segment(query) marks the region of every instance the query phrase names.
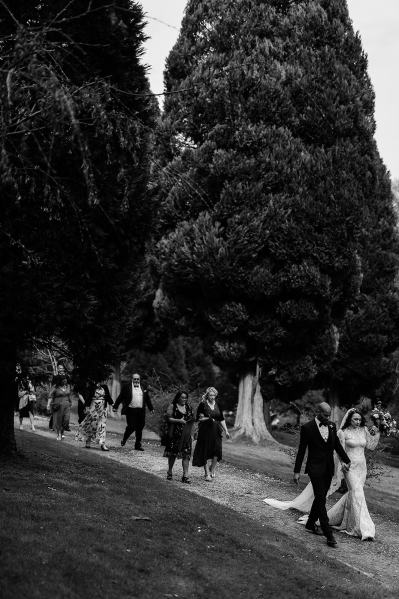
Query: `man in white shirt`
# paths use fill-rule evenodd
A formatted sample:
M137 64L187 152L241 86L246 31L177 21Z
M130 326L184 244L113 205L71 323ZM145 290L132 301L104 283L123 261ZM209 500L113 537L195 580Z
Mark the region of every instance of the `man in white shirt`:
M122 403L122 414L126 415L126 422L127 424L123 438L121 441L121 446L124 446L132 433L135 432L135 449L138 451L144 451L141 443L142 437L142 433L145 423L145 411L147 406L151 414L154 412L147 388L141 386L140 374L134 373L131 382L122 387L120 394L116 400L112 411L117 411L119 404Z

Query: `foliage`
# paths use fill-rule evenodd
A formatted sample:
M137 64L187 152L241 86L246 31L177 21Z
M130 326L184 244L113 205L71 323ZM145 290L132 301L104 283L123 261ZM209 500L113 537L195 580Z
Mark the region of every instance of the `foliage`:
M236 400L236 387L226 374L213 364L209 355L205 352L202 341L196 337L178 337L170 339L165 349L160 352L135 349L128 352L127 363L121 376L128 378L134 372L138 372L149 381L152 389L156 390L159 397L166 396L170 393L174 394L179 390L184 390L198 400L208 386L214 386L218 389L220 402L224 410L234 407Z
M74 2L57 16L56 6L46 12L45 2L37 12L39 30L30 23L14 28L10 40L3 41L2 73L7 75L7 85L1 88L2 118L1 122L2 242L6 260L3 264L2 323L18 340L37 332L59 331L62 338L67 340L78 362L92 351L93 340L99 355L109 352L108 340L114 337L104 324L112 325L123 313L120 296L124 288L125 267L142 249L149 223L149 209L143 201L148 134L145 124L151 113L148 100L136 96L133 91L148 91L144 70L133 54L127 62L127 53L143 42L142 16L137 6L127 16L122 5L102 3L92 15L87 2ZM112 22L112 14L117 15L117 22Z
M103 377L105 364L116 355L123 337L128 289L127 275L143 252L151 218L151 205L144 200L148 171L148 153L154 110L144 67L140 62L144 38L142 9L127 0L91 2L80 0L67 3L59 1L38 3L2 2L0 26L1 71L0 100L0 185L2 201L0 228L0 250L2 257L0 272L0 333L11 348L22 348L34 337L45 339L56 335L66 342L82 377Z
M384 231L387 238L381 255L389 259L388 269L391 273L397 259L393 242L393 215L388 203L389 180L374 143L374 95L366 72L367 62L358 36L353 32L345 2L335 0L285 2L263 1L193 0L188 3L179 38L169 56L165 76L167 95L160 134L160 170L157 182L160 205L158 227L159 240L153 263L162 284L156 307L159 316L175 330L203 336L216 362L235 371L249 370L257 359L262 365L262 387L270 395L289 399L301 396L319 373L324 371L337 353L339 326L369 274L370 251ZM378 235L371 232L378 221Z

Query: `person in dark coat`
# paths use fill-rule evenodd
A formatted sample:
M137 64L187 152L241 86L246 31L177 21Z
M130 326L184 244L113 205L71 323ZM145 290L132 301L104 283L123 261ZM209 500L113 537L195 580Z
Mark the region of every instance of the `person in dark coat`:
M294 470L294 481L298 483L302 464L307 448L308 456L305 470L311 481L314 493L314 499L305 528L314 534L324 534L327 539L327 544L334 548L337 544L330 527L326 507L326 501L327 493L330 487L334 472L334 451L336 451L343 464L343 468L346 472L350 466L350 460L342 446L338 437L335 424L329 420L331 413L331 408L325 401L317 405L317 413L315 418L301 427L299 448L297 453ZM322 533L315 524L319 520Z
M222 438L224 433L226 438L230 438L224 418L223 412L216 400L218 392L214 387L208 387L197 409L196 419L199 423L198 436L197 442L193 454L193 466L204 467L205 481L209 482L213 480L218 462L222 459Z
M122 404L122 409L121 413L126 416L126 422L127 424L123 438L121 441L121 446L124 446L132 433L135 432L135 450L140 451L144 451L141 443L142 439L142 431L144 430L146 406L152 415L154 411L147 388L141 385L140 375L136 373L132 375L131 382L122 387L121 391L113 407L113 411L116 412L120 404Z
M167 480L172 480L173 476L172 471L176 459L181 459L183 471L182 482L189 484L191 483L188 473L192 447L192 430L194 422L194 417L192 408L188 401L188 394L184 391L179 391L176 395L172 403L168 408L166 414L169 426L168 433L165 445L164 457L168 457L168 465Z

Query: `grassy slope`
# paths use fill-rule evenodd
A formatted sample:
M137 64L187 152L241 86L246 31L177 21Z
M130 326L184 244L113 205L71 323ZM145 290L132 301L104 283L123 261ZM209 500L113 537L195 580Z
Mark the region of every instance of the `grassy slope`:
M185 492L183 488L137 470L122 466L81 449L75 449L41 437L29 436L29 441L24 441L25 454L11 462L0 462L0 543L1 553L0 584L2 599L62 599L66 598L105 599L176 597L201 598L249 597L253 599L294 597L361 597L362 589L354 584L357 577L345 570L336 571L310 554L302 540L296 544L249 519L193 494ZM374 589L373 583L369 583L367 597L381 597ZM143 515L151 520L134 520Z

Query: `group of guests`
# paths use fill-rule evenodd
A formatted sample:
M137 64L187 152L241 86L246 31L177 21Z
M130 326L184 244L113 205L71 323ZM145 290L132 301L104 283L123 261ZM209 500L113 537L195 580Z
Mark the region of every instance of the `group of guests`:
M47 409L50 414L51 427L56 433L56 440L61 441L64 435L65 430L69 430L69 419L73 396L78 395L78 420L79 426L75 437L77 441L83 441L86 448L90 448L93 442L98 442L102 451L109 451L106 442L106 428L108 409L111 405L114 412L118 410L119 405L122 404L122 414L126 416L127 425L120 445L124 446L131 435L135 431L135 449L143 452L142 441L142 434L145 423L145 410L147 406L151 413L154 412L147 387L141 385L140 375L133 374L131 384L125 385L114 403L111 397L108 386L102 382L90 383L86 386L84 395L71 385L67 373L63 370L54 377L47 404Z
M102 451L110 451L105 442L106 436L106 425L108 406L114 404L107 385L102 383L88 383L86 391L86 400L77 387L72 386L68 375L62 366L53 379L48 398L47 410L50 414L50 428L55 431L57 441L61 441L64 437L64 432L69 429L69 422L73 396L78 396L78 419L79 425L75 440L84 441L86 448L90 448L93 441L97 441Z
M216 400L218 393L214 387L209 387L205 392L194 416L193 410L188 400L188 394L183 391L178 392L166 413L168 433L164 443L165 447L164 456L168 458L167 480L173 480L173 469L176 459L182 460L182 482L190 485L189 466L192 454L192 433L194 422L198 421L198 435L192 462L193 466L203 467L205 481L210 482L215 478L217 464L222 458L222 436L230 437L221 408ZM122 387L121 391L114 403L110 395L108 386L102 383L94 384L87 394L88 401L78 392L78 412L79 426L75 437L77 441L83 441L86 448L90 448L93 442L98 442L102 451L109 451L106 442L106 427L108 408L110 405L115 413L122 404L121 414L126 416L126 427L120 446L125 446L130 436L135 433L135 450L144 451L142 444L142 435L145 423L146 407L152 415L154 411L147 387L141 383L140 374L134 373L130 383ZM61 372L54 378L47 405L48 410L51 414L57 440L62 441L66 424L69 420L70 409L74 392L65 372Z
M222 458L222 444L223 432L229 439L229 435L222 411L216 400L218 393L214 387L209 387L203 396L196 413L195 418L186 392L182 391L178 392L172 403L168 408L166 414L168 425L168 433L164 442L165 446L164 457L168 458L167 480L173 480L173 469L176 459L181 459L183 472L182 483L191 483L188 473L190 460L192 452L192 431L194 422L198 421L198 435L192 462L193 466L204 467L205 481L210 482L215 477L217 464Z

